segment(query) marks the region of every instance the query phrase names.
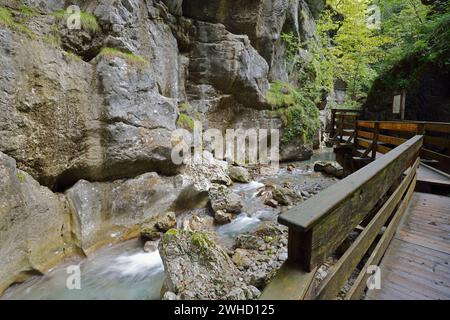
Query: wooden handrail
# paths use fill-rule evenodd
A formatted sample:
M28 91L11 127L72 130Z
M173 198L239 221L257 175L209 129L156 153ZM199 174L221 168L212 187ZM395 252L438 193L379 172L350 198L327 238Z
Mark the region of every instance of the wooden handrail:
M346 282L370 247L374 247L368 260L347 294L345 299L358 299L364 290L367 277L366 271L370 265L378 264L388 246L409 203L416 184L417 175L416 170L420 161L419 154L423 141L423 136L415 136L385 155L300 205L279 216L279 222L289 227L288 252L288 259L281 268L262 294L261 299L333 299ZM314 285L315 273L319 264L323 263L328 256L334 252L343 241L360 223L364 226L360 234L329 271L328 275L318 286ZM376 237L384 225L386 229L381 238Z
M425 160L435 161L431 164L438 169L443 171L450 172L450 123L427 122L413 121L372 121L358 120L355 149L362 148L366 149L371 148L372 152L372 159L375 159L376 152L384 154L392 150L392 146L397 146L406 141L405 137L420 134L424 134L424 146L421 152L421 157ZM378 133L380 130L384 130L383 134ZM355 150L355 154L362 153L359 151Z
M366 216L376 204L380 198L384 196L396 180L401 176L404 171L414 163L422 146L424 136L416 136L377 160L325 190L316 196L283 214L279 218L280 223L289 227L288 255L290 261L299 265L306 271L310 271L316 266L324 261L342 242L347 236Z

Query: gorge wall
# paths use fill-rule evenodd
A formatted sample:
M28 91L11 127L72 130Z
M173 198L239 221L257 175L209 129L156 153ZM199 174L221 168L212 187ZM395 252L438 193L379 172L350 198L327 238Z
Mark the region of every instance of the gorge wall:
M21 281L31 274L44 272L58 261L71 254L86 255L100 245L133 237L140 224L178 205L182 197L204 193L205 189L198 185L199 172L171 162L171 134L176 128L188 126L194 120L202 121L204 129L248 128L283 129L283 123L265 100L271 82L277 80L290 81L286 66L286 48L280 37L283 32L293 32L305 41L314 41L315 26L314 17L323 7L324 1L282 0L220 0L208 1L186 0L114 0L74 1L0 0L0 292L16 281ZM69 30L63 11L70 4L77 4L84 13L93 15L98 24L90 25L82 20L82 30ZM281 147L281 160L305 159L311 155L313 141L302 142L298 139ZM223 163L211 161L211 166L202 171L204 180L212 180L214 175L227 175Z

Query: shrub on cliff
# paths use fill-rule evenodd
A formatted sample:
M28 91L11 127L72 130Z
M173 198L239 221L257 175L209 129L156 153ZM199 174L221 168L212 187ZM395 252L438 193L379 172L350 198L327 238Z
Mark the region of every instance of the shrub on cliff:
M317 131L320 125L319 116L319 112L314 102L307 98L300 92L290 84L279 81L273 82L267 96L267 100L271 105L275 107L277 112L285 126L282 138L283 142L287 143L299 138L304 142L312 138Z

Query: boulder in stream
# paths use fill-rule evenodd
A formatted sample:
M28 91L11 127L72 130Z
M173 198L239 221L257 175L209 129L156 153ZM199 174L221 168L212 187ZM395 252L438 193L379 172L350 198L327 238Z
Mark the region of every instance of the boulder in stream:
M228 213L233 213L237 214L241 212L243 206L241 200L240 196L230 190L230 189L223 185L214 184L209 191L209 197L213 211L216 213L217 211L221 210Z
M343 178L344 176L344 172L343 167L336 162L334 161L319 161L314 164L314 171L319 172L323 172L329 175L339 178Z
M303 201L302 195L298 192L288 187L278 187L273 190L273 199L277 201L280 204L285 206L289 206L299 202Z
M243 282L239 271L227 253L213 241L207 233L171 229L163 237L159 245L160 254L163 261L166 272L166 277L161 296L165 296L166 292L174 292L180 299L195 300L201 299L212 300L218 300L227 299L231 300L254 299L258 297L260 293L258 289Z
M247 169L242 167L236 166L230 166L229 169L229 175L232 180L236 182L245 183L249 183L251 180L250 174Z

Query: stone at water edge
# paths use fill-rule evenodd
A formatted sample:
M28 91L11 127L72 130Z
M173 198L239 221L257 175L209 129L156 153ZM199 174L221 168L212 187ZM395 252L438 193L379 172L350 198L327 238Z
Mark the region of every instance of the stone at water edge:
M246 168L235 166L230 166L229 169L229 175L232 180L236 182L245 183L249 183L251 180L250 174Z
M279 204L276 200L268 198L264 202L264 204L273 208L277 208Z
M161 238L161 234L167 231L172 228L176 227L177 224L176 215L174 212L166 212L155 217L151 219L142 226L140 234L142 239L145 241L152 241L157 240Z
M209 191L209 197L212 208L214 212L221 210L230 213L238 214L242 211L243 205L240 196L233 192L228 188L226 186L214 184Z
M159 250L166 272L166 278L162 292L163 297L167 291L172 292L182 299L191 299L195 300L202 299L210 300L229 299L254 299L258 297L260 293L257 289L244 283L240 280L241 276L240 272L225 251L215 243L207 233L170 229L163 237L159 245Z
M154 241L159 239L160 237L161 239L161 233L153 226L149 226L147 227L143 227L141 230L140 234L141 238L145 241Z
M296 191L286 187L282 187L280 188L278 187L273 190L273 199L277 201L280 204L285 206L289 206L295 204L295 203L303 201L302 195L297 192Z
M144 251L148 253L157 251L158 249L158 242L156 241L146 241L144 245Z
M216 222L219 224L226 224L231 222L232 220L233 215L222 210L217 210L214 215L215 222Z
M343 178L344 174L343 167L336 162L334 161L319 161L314 164L314 171L319 172L323 172L338 178Z
M176 214L173 212L166 212L158 217L155 225L157 229L163 232L165 232L177 226Z

